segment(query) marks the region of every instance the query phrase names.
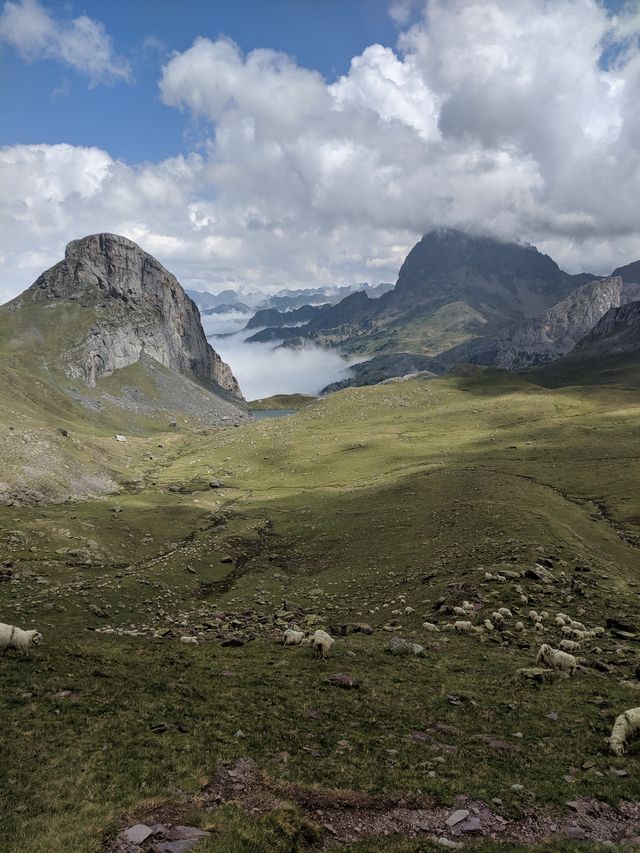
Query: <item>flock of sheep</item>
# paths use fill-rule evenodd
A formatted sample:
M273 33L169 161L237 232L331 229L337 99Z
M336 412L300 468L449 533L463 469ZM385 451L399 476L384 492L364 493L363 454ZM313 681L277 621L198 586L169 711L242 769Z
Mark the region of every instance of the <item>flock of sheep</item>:
M601 626L590 629L563 613L558 613L553 623L563 636L557 649L546 643L541 645L537 655L537 664L564 672L568 676L575 674L579 663L573 653L580 650L579 641L602 636L605 632ZM452 631L459 633L482 634L486 632L505 630L508 620L514 619L510 608L501 607L480 625L474 625L470 619L459 619L452 623L444 623L440 628L436 623L427 621L421 626L426 632ZM610 750L617 755L624 754L631 740L640 736L640 707L625 711L616 718L610 737ZM20 651L27 657L29 648L40 644L43 638L41 633L34 629L25 631L16 626L0 622L0 649L4 656L11 648ZM283 633L283 646L310 646L317 657L324 659L328 656L335 641L325 630L317 629L309 638L303 631L288 627ZM531 610L528 615L534 631L542 634L546 631L544 622L550 618L548 612ZM475 612L474 605L464 600L461 605L453 608L453 614L457 616L469 616ZM179 641L186 645L198 645L198 638L191 636L182 636ZM525 628L523 621L516 621L513 626L515 631L522 632Z

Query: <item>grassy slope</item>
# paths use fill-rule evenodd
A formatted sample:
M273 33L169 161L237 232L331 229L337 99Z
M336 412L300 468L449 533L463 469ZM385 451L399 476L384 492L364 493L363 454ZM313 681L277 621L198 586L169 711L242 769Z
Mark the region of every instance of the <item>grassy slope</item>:
M258 399L248 402L249 411L269 409L300 409L316 400L315 396L303 394L279 394L264 398Z
M422 791L449 803L461 791L482 799L503 798L505 814L515 814L532 804L559 804L585 794L609 800L640 798L638 754L612 760L604 741L616 713L640 703L637 689L622 682L634 674L638 645L606 638L585 656L612 664L611 675L591 670L573 679L533 687L513 679L517 668L532 665L539 639L527 630L523 644L421 632L421 623L441 594L483 602L482 616L501 606L568 611L592 625L621 612L635 618L638 604L640 510L635 434L640 408L637 392L614 386L547 389L508 375L477 372L426 383L417 381L340 392L283 421L263 421L242 429L162 438L163 454L149 465L147 485L117 498L122 512L112 513L113 500L42 508L0 509L2 553L14 561L15 582L0 584L2 621L39 625L46 639L27 664L12 656L0 662L0 712L6 733L0 781L0 837L13 839L9 851L99 850L103 834L140 800L197 794L220 760L249 756L271 774L298 782L358 789ZM373 636L352 635L338 642L330 662L315 663L306 649L283 650L265 624L252 620L253 641L242 648L224 647L213 639L194 649L166 639L91 633L86 627L138 628L148 634L172 627L179 633L210 623L213 613L239 614L250 610L270 619L286 598L321 616L325 625L368 620L376 630ZM232 810L215 818L224 839L210 849L295 849L285 827L246 819ZM556 557L554 585L521 579L531 603L521 607L514 586L484 581L484 571L529 569L539 556ZM390 620L428 648L426 658L393 658L384 652ZM347 670L362 681L361 691L345 692L326 686L327 675ZM371 849L419 850L425 846L377 841ZM576 564L591 569L575 575L586 587L586 596L577 595L571 584ZM416 613L393 620L401 594ZM86 607L91 603L111 609L108 620L96 618ZM216 492L205 488L212 475L228 486ZM68 548L89 550L89 560L63 552ZM162 736L150 730L159 722L171 726ZM610 775L610 767L626 768L629 777ZM625 542L603 512L627 532ZM211 821L196 811L191 820Z

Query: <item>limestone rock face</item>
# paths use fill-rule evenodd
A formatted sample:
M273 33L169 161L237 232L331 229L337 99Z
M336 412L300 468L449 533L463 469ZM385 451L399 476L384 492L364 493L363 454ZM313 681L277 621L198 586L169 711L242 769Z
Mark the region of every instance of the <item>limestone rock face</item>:
M100 378L137 362L145 355L229 397L242 401L242 394L230 369L207 342L196 305L187 295L175 277L154 258L129 239L109 233L99 233L74 241L67 245L64 259L40 275L36 282L16 301L24 304L76 299L83 307L95 309L95 319L77 342L73 341L62 355L62 368L68 375L94 386Z

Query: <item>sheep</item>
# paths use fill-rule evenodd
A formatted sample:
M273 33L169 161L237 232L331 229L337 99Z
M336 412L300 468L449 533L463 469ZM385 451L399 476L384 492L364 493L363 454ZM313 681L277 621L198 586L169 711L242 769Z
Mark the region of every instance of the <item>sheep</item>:
M284 630L283 639L283 643L285 646L300 645L305 636L304 632L291 629Z
M505 583L507 579L506 578L505 576L499 574L494 576L494 580L495 580L501 583Z
M199 643L197 637L193 636L186 635L180 637L180 643L187 645L198 645Z
M414 608L410 606L406 606L405 609L405 614L410 615L416 612Z
M472 613L475 609L473 604L466 600L464 600L461 606L463 610L467 613Z
M43 636L38 630L31 630L25 631L15 626L12 626L4 623L0 623L0 649L2 649L4 655L11 647L22 651L25 657L28 657L28 650L31 645L38 645L42 642Z
M540 615L543 620L549 618L549 614L546 610L542 610L544 611L541 611Z
M570 617L565 614L561 612L558 612L556 618L561 618L566 623L570 622L571 621Z
M596 636L603 636L605 632L605 631L604 627L600 626L598 626L593 629L593 634Z
M484 579L489 581L494 579L494 575L488 572L485 572L484 575Z
M317 629L311 638L311 645L317 657L322 657L324 660L328 655L335 641L331 637L328 633L320 629Z
M527 605L529 601L528 597L525 594L521 593L519 599L521 604L523 605Z
M583 623L576 621L571 621L568 626L574 630L586 631L586 627Z
M486 630L490 631L494 630L495 626L494 626L493 622L488 619L485 619L483 623L483 624L486 629Z
M543 622L535 622L533 625L534 632L535 631L539 633L544 633L545 629L542 623Z
M394 616L400 616L402 615L402 611L399 609L395 609L391 611L391 615Z
M422 629L428 632L439 632L439 629L437 625L433 623L427 621L422 624Z
M514 627L516 631L521 632L524 630L524 626L523 622L519 621L515 623Z
M459 633L470 632L472 628L472 623L469 621L456 621L454 624L454 630Z
M559 644L560 649L564 651L571 652L575 652L579 651L580 647L579 643L572 640L566 639L562 639Z
M501 614L502 617L507 618L512 618L512 613L510 609L505 607L500 607L497 612Z
M640 733L640 708L632 708L619 715L616 719L610 737L610 750L616 755L623 755L627 750L629 741Z
M460 606L455 606L453 610L454 615L461 616L466 616L467 612L464 608Z
M555 625L560 628L564 626L565 626L565 620L561 615L557 615L555 619Z
M547 644L543 644L539 650L537 658L537 663L561 670L569 675L574 674L577 668L577 662L574 656L558 649L554 649Z
M566 625L561 628L561 632L563 636L567 637L571 637L573 634L573 630L567 625Z
M531 622L535 623L541 621L541 618L535 610L531 610L528 615L529 618Z

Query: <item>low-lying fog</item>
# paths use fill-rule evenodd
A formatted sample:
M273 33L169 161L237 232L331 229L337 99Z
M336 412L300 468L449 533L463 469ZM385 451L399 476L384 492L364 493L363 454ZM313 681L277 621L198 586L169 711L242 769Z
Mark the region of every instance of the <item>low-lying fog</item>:
M280 341L265 343L247 343L245 339L259 330L242 331L252 314L203 315L202 322L208 338L213 347L230 366L240 385L242 392L247 400L257 399L281 393L297 393L316 394L328 384L348 375L350 362L335 352L311 345L296 350L279 348Z

